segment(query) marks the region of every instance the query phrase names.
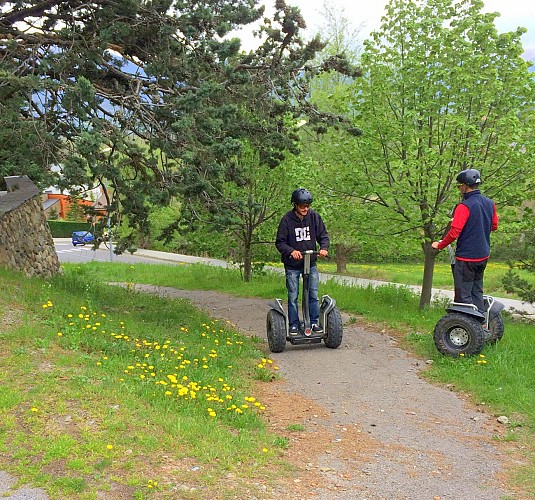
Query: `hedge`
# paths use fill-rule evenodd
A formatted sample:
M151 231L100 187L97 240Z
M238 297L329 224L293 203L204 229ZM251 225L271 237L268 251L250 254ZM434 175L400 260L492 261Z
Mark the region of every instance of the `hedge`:
M66 221L59 221L49 220L48 223L53 238L70 238L72 233L75 231L91 231L91 223L78 222Z

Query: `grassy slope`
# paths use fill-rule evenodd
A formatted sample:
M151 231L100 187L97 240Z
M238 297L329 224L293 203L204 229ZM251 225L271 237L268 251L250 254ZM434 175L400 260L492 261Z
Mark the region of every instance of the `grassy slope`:
M102 285L105 281L125 281L198 289L210 289L238 295L266 297L285 296L284 284L279 275L258 277L252 284L243 283L237 272L199 266L128 265L93 263L65 266L66 276L47 283L0 270L3 294L0 299L1 338L0 409L3 424L0 428L0 468L17 473L22 479L47 488L53 497L93 498L97 491L124 489L136 498L142 498L155 488L163 496L171 485L184 485L184 498L195 498L204 488L246 492L248 477L261 474L266 477L284 474L285 464L278 458L285 441L266 432L257 402L251 392L252 380L272 377L273 365L266 361L254 340L243 338L210 320L185 302L157 299ZM507 439L517 440L531 450L535 425L535 378L533 334L535 327L506 320L506 335L498 345L485 348L484 358L458 359L442 357L436 352L430 334L443 309L417 310L418 299L405 290L386 287L379 289L345 289L328 282L320 290L336 297L341 310L403 333L407 347L433 362L426 374L430 379L453 384L459 389L472 393L476 401L485 403L497 414L506 414L513 420ZM534 494L535 490L535 463L519 471L517 482ZM226 477L232 471L232 484L216 484L216 478ZM187 399L178 394L188 386Z

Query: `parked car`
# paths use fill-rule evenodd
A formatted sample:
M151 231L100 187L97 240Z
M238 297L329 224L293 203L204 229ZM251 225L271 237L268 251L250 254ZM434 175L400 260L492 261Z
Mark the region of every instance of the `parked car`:
M95 239L92 233L88 231L75 231L74 233L73 231L71 238L73 246L81 245L85 245L87 243L92 243Z

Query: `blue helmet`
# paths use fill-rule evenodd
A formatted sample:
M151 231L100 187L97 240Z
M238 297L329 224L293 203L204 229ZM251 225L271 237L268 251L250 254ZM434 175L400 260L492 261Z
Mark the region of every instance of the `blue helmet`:
M479 171L475 169L467 169L462 171L457 175L456 180L459 184L465 184L471 187L481 183L481 176Z
M293 205L306 204L311 204L313 200L311 193L307 190L303 188L299 188L292 192L291 198L291 202Z

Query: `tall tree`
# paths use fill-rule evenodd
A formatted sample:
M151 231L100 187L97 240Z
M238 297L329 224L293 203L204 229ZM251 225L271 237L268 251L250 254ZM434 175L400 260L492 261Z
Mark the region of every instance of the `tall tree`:
M62 186L88 186L99 183L132 203L121 208L137 211L128 220L133 224L145 224L148 204L143 200L164 201L178 192L187 197L200 196L232 178L233 157L239 155L244 139L258 150L261 164L271 168L280 162L286 150L295 148L283 117L301 114L306 109L307 87L302 82L312 67L306 65L322 46L317 37L305 44L299 34L305 23L297 8L287 6L283 0L277 0L273 19L266 19L259 32L263 37L263 44L254 52L242 53L238 39L225 39L231 30L262 18L263 10L255 0L105 0L84 2L51 0L43 2L22 0L2 2L0 14L0 90L13 104L10 109L17 116L43 130L49 144L47 162L62 165ZM330 121L332 117L315 113L313 119ZM25 80L31 79L31 87L20 85ZM111 204L109 209L118 210L120 206Z
M357 217L350 197L333 191L333 187L338 187L343 172L346 171L347 157L354 148L356 138L362 131L358 128L341 130L326 127L318 128L302 127L301 136L306 157L295 161L303 166L304 174L303 184L314 193L314 208L320 210L328 229L332 244L332 253L336 258L338 272L345 272L348 258L357 248ZM331 1L326 0L323 5L322 17L324 21L319 33L326 44L324 49L317 55L317 61L327 61L342 54L351 65L358 68L359 58L362 47L359 27L355 27L344 11ZM345 117L348 121L354 121L354 112L351 108L352 82L361 75L361 69L351 72L329 71L316 75L310 83L311 100L318 109Z
M501 206L519 203L531 189L534 170L534 133L532 121L525 117L532 113L535 85L527 64L521 57L523 51L520 38L525 29L499 34L494 23L497 13L482 13L483 2L476 0L457 2L450 0L392 0L387 6L382 26L365 44L362 63L367 73L355 82L352 105L365 132L358 142L352 175L347 180L351 193L360 197L373 211L375 224L389 229L391 238L417 238L424 253L424 272L420 307L430 304L435 252L431 247L432 241L440 238L457 194L451 194L457 173L466 168L476 168L482 172L484 191Z

